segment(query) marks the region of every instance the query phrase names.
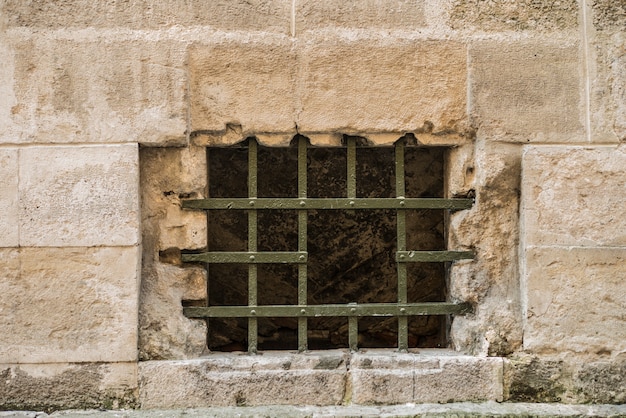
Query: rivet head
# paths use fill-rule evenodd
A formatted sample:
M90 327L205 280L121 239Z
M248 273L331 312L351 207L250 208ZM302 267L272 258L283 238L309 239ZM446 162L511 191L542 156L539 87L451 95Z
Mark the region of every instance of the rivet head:
M306 315L306 310L305 309L301 309L300 313L304 315L305 313Z
M400 201L400 206L405 206L405 201L403 200Z
M249 204L250 206L254 206L255 202L254 201L250 201Z
M299 260L303 261L304 259L305 261L305 256L304 255L300 255L299 258Z
M352 313L356 312L356 308L351 308L351 312L354 312Z
M404 308L400 308L400 312L403 313L407 312L406 311L406 309Z
M404 256L406 255L403 254L399 255L400 260L401 259L404 259L406 257Z
M354 206L355 204L355 202L354 201L350 201L349 204L350 206Z
M251 315L256 315L256 310L252 310L250 311Z
M255 260L255 256L253 255L252 255L248 258L252 261Z
M301 201L299 202L300 206L305 206L306 204L306 202L305 201Z

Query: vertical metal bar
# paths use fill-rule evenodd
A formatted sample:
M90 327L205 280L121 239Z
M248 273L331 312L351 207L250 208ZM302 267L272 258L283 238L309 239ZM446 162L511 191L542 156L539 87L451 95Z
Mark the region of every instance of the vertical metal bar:
M356 198L356 139L349 136L347 143L347 198ZM350 316L348 319L349 343L349 347L351 351L358 351L358 317L354 316Z
M307 139L301 136L298 141L298 197L303 199L307 197ZM304 252L307 251L307 220L308 216L306 210L298 210L298 251ZM298 304L302 306L307 306L307 264L298 264ZM307 325L308 317L300 317L298 320L298 350L301 352L306 351L308 347Z
M257 143L255 139L250 138L248 148L248 195L251 199L257 197ZM257 211L251 208L248 212L248 250L251 252L257 252ZM248 264L248 305L253 306L257 305L257 264ZM257 318L248 318L248 349L249 353L253 354L257 352L258 330L258 323Z
M405 197L405 159L404 155L405 147L403 140L399 140L395 145L396 197ZM406 251L406 212L402 209L397 209L397 251ZM398 303L407 303L407 267L406 263L397 263L398 275ZM408 350L408 316L400 316L398 319L398 349L403 352Z
M354 316L350 316L348 319L349 343L349 349L352 351L358 351L358 317Z

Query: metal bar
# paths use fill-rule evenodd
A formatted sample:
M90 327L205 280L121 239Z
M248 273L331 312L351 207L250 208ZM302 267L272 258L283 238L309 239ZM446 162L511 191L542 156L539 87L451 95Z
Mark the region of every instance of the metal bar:
M348 319L348 323L349 345L349 349L354 352L358 351L358 316L350 316Z
M458 210L471 208L473 204L473 199L457 198L450 199L436 198L400 198L255 198L251 199L245 198L220 198L185 200L181 203L183 208L192 209L215 210L248 210L252 208L259 210L339 210L354 209L366 210L381 209L443 209Z
M398 251L396 255L396 261L401 264L409 262L443 262L467 259L473 259L476 255L471 251Z
M306 198L307 194L307 139L301 136L298 141L298 197L301 199ZM300 210L298 213L298 251L306 254L307 250L307 222L308 214L306 210ZM298 305L307 305L307 266L305 262L298 265ZM308 350L308 325L306 317L298 317L298 350L301 352Z
M182 254L182 262L198 262L222 264L302 264L307 262L308 254L305 252L207 252L195 254Z
M347 141L347 195L348 199L352 199L356 198L356 138L349 137Z
M405 169L404 142L401 140L396 143L395 148L395 172L396 196L401 198L405 196ZM399 304L403 304L407 303L407 266L403 263L398 263L397 268L397 299ZM397 252L406 251L406 211L403 209L397 209ZM399 351L408 351L408 318L404 316L398 318L398 347Z
M258 167L257 142L252 137L249 141L248 154L248 197L253 198L257 197L257 173ZM248 250L251 252L257 252L257 240L258 226L257 213L256 209L248 209ZM253 306L257 305L257 267L254 263L248 265L248 305ZM249 317L248 322L248 353L256 353L258 344L258 323L257 319L253 317ZM256 261L256 255L249 255L247 260Z
M188 307L183 308L185 316L193 318L240 317L294 317L394 317L432 315L463 314L471 312L473 307L468 303L430 302L426 303L409 303L405 304L387 303L363 304L349 304L307 305L303 306L295 305L230 306Z

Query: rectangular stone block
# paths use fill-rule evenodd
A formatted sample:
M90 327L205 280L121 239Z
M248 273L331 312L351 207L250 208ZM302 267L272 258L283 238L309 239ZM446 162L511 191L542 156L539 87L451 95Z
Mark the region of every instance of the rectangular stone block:
M424 0L400 0L396 1L376 0L362 0L347 2L341 2L330 0L304 0L296 2L295 16L296 20L296 33L299 34L304 31L329 28L390 29L415 29L425 25L424 6Z
M622 146L589 148L577 147L531 147L526 149L523 158L522 197L522 212L525 219L525 239L527 245L606 246L622 246L626 244L626 219L622 214L626 199L626 175L624 171L626 164L626 148Z
M268 132L285 132L296 133L296 99L295 92L297 64L294 46L291 40L259 35L253 42L224 41L208 45L193 45L189 51L189 59L191 131L225 131L228 124L241 125L243 138L248 134Z
M18 150L15 148L2 148L0 151L0 212L3 216L0 216L0 247L16 247L19 243L19 236L18 227L19 223L18 206Z
M140 40L121 35L112 39L94 36L56 38L52 36L22 35L18 32L12 36L9 58L14 62L14 73L10 84L15 99L10 109L10 130L0 133L0 141L25 143L116 142L139 142L151 144L186 144L187 114L186 98L185 43L165 40Z
M463 44L451 41L417 41L413 39L392 38L364 39L330 38L325 36L307 38L302 45L299 82L301 109L298 120L299 132L306 134L320 132L366 133L416 131L423 127L434 132L449 130L464 131L466 119L466 50Z
M222 30L253 30L289 33L291 18L291 0L265 0L252 2L243 0L215 0L208 2L201 0L160 0L156 2L147 0L135 0L119 2L99 3L86 0L75 0L55 2L40 0L25 2L18 0L9 0L4 2L3 11L8 18L8 25L35 28L83 28L87 27L106 28L120 27L138 29L150 29L171 27L175 25L186 26L196 26L203 25Z
M626 248L561 248L531 247L526 250L527 317L524 334L524 348L532 352L540 353L563 352L618 353L626 350L626 319L624 315L625 307L623 297L626 292Z
M609 31L616 30L622 32L625 26L626 28L626 5L623 1L607 0L593 0L591 3L594 27L599 31Z
M337 405L341 403L345 389L346 366L341 353L334 353L324 354L277 354L267 353L257 356L225 355L213 355L199 360L145 362L139 363L140 403L141 408L181 408L215 406L295 405Z
M92 246L107 245L112 246L135 245L139 242L139 200L138 193L139 173L137 144L86 146L39 146L20 149L20 180L19 189L20 246Z
M139 250L135 247L127 248L21 248L17 250L1 250L3 259L0 282L0 333L2 341L0 345L0 363L33 363L135 361L137 357L137 311Z
M508 41L487 41L476 43L470 47L470 90L471 116L475 125L479 126L478 135L490 139L525 142L572 142L585 140L583 108L581 101L583 85L581 81L581 69L578 44L539 43L531 41L512 42Z

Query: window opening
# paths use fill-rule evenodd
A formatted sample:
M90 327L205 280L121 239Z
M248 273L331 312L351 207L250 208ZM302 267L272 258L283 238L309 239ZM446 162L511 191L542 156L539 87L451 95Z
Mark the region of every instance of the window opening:
M269 349L318 349L347 347L355 351L360 347L394 347L405 352L409 347L440 346L445 343L445 315L467 313L470 304L446 302L445 285L446 262L473 258L473 252L446 250L443 235L444 211L471 208L473 199L443 199L443 149L407 146L405 137L391 147L364 147L357 137L346 137L344 147L320 148L310 146L306 137L297 136L289 148L261 147L253 137L235 147L207 148L209 198L183 201L183 208L208 211L208 252L182 254L183 262L204 262L209 277L207 306L184 307L186 317L207 319L209 328L208 345L211 350L226 351Z

